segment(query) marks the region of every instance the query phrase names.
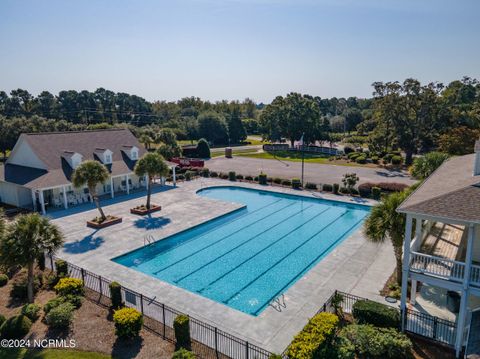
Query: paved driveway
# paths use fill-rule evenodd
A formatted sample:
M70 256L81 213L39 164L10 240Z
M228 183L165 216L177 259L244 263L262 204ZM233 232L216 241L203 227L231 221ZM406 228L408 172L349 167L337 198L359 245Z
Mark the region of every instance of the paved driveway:
M379 168L357 167L343 166L324 164L305 163L305 181L317 183L340 183L344 174L354 172L359 176L360 182L398 182L410 185L416 182L405 172L395 171ZM205 162L205 166L211 170L224 172L235 171L240 174L247 175L258 175L262 170L270 177L290 178L301 177L301 162L297 162L263 159L258 159L238 156L230 159L222 157L213 158Z

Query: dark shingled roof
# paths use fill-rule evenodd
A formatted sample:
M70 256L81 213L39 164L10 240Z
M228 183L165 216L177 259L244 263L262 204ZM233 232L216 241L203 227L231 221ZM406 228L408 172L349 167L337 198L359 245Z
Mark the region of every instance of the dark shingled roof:
M480 223L480 176L474 176L473 173L475 154L471 154L452 158L443 163L431 176L398 207L398 212L424 215L471 223Z
M66 152L76 152L82 155L84 160L100 160L95 153L100 148L108 149L113 152L112 157L112 164L106 166L113 177L132 172L136 161L132 161L125 153L126 146L131 147L136 146L139 150L139 158L146 152L145 148L141 145L133 134L127 129L111 129L113 130L81 131L46 133L22 134L21 138L27 142L38 157L46 166L48 170L42 170L7 163L0 168L0 181L12 182L30 188L45 188L68 184L72 173L72 169L64 157Z

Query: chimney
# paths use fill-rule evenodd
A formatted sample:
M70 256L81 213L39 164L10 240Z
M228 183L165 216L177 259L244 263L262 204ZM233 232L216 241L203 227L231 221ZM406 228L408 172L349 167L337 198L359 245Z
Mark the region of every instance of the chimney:
M475 143L474 149L475 155L474 164L473 175L476 176L480 175L480 140L477 140Z

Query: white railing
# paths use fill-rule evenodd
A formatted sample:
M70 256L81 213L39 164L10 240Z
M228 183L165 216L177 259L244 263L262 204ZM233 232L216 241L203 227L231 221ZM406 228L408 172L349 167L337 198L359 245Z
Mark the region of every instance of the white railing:
M463 281L465 270L465 263L426 254L415 252L411 252L411 257L410 268L412 271L419 272L423 274L433 275L438 277L461 282ZM477 280L480 280L480 273L478 271Z
M473 265L471 266L470 275L470 283L477 286L480 286L480 266L478 265Z

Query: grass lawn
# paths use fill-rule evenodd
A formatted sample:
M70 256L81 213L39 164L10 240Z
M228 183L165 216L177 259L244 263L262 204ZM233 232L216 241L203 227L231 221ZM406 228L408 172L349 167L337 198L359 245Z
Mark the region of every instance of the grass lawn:
M264 159L273 159L296 162L302 162L302 155L300 152L288 151L277 151L275 152L269 152L247 153L238 153L239 156ZM379 167L374 164L360 164L341 159L342 160L330 160L329 156L325 155L309 154L305 152L305 162L310 163L327 164L344 166L359 167Z
M249 142L250 142L251 145L263 145L265 143L260 136L248 136L246 141Z
M75 350L57 349L31 350L23 349L0 349L0 358L9 359L107 359L111 358L111 356L104 354L92 352L81 351Z
M254 154L259 151L257 150L259 149L250 149L236 150L234 147L232 152L234 156L237 155L241 156L244 155L250 154ZM213 158L217 157L221 157L225 155L224 151L212 151L211 153L211 157Z

